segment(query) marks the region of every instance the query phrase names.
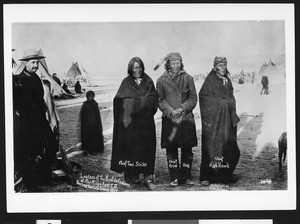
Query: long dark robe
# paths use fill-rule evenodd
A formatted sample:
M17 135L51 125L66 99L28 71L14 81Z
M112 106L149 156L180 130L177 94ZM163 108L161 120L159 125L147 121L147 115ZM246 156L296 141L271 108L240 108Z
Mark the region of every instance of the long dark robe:
M74 88L76 93L82 93L82 91L81 86L79 82L76 83Z
M156 145L156 134L154 116L157 110L157 96L152 79L148 75L144 74L140 85L136 84L133 77L131 76L126 77L122 82L116 95L113 102L114 121L113 138L112 154L111 165L111 170L120 173L126 171L147 174L153 174L154 172Z
M236 113L236 102L233 93L232 81L226 76L228 82L224 84L222 79L217 76L216 72L212 70L205 80L199 94L202 125L202 159L200 173L200 180L217 181L231 176L239 160L240 152L236 141L237 137L237 125L240 120Z
M80 112L81 128L81 132L82 150L83 150L90 153L102 152L104 150L103 133L102 124L98 104L95 100L91 101L92 102L86 101L84 102Z

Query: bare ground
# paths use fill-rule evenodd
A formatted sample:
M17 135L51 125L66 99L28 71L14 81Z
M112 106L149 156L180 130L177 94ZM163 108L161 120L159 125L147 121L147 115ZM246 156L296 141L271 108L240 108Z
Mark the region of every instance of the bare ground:
M160 134L161 125L160 121L156 124L157 132L157 147L155 173L156 179L156 187L155 191L197 191L230 190L236 191L257 190L287 190L287 167L285 162L281 171L278 167L278 147L267 143L259 154L255 156L256 147L255 142L257 137L261 131L262 123L264 120L264 114L254 115L245 113L240 115L241 120L238 126L238 143L241 153L241 157L234 173L238 179L236 183L228 185L217 184L213 184L208 187L203 187L199 182L201 155L201 132L198 130L198 146L193 148L194 156L191 178L196 184L192 187L184 185L173 188L169 186L169 176L166 159L165 150L160 148ZM118 178L124 180L123 175L110 171L110 163L112 144L111 145L112 134L105 135L105 150L102 154L85 157L81 154L75 156L70 159L81 164L82 168L77 175L78 179L82 175L101 175ZM61 121L61 143L65 149L75 145L80 142L80 137L78 118L80 106L65 108L59 110ZM65 181L61 181L59 185L54 187L44 187L45 192L75 192L98 191L94 189L88 189L81 186L77 186L73 187ZM102 121L104 130L111 128L112 124L112 109L106 109L112 106L110 102L105 104L100 104ZM121 184L117 184L117 191L147 191L148 189L142 184L130 186L125 186Z

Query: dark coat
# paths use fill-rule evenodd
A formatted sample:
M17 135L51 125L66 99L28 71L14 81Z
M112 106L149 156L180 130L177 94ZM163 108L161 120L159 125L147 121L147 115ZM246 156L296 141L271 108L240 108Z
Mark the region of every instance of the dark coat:
M132 76L128 76L123 80L113 101L114 124L111 166L111 170L118 172L131 171L139 173L150 174L154 173L156 146L156 134L154 116L157 110L157 97L154 85L152 80L148 75L144 74L140 85L136 84Z
M261 82L263 86L263 88L267 89L268 87L269 81L267 76L262 76Z
M34 120L37 121L44 122L46 118L45 114L46 108L46 106L44 100L44 92L43 88L42 83L39 77L36 73L30 73L25 69L18 75L17 79L21 86L21 98L19 102L20 103L19 108L19 112L24 116L29 117Z
M28 72L25 68L20 74L14 77L14 80L17 85L14 85L14 109L18 112L19 116L19 133L18 138L20 142L18 144L22 149L17 156L23 157L24 159L38 155L42 155L44 149L44 145L47 139L47 135L51 130L48 122L46 118L46 106L44 100L44 92L41 81L39 77L36 73L32 73Z
M86 101L83 104L80 113L81 128L81 132L82 150L83 150L90 153L101 152L104 150L103 134L102 125L98 104L94 99L92 102Z
M213 181L216 179L231 176L239 160L240 152L236 140L237 139L236 132L237 125L240 120L236 113L236 101L233 94L233 89L231 80L226 76L228 82L224 84L222 80L217 75L215 71L211 71L205 80L200 91L199 96L202 125L202 159L200 173L200 180L208 180Z
M161 146L162 148L171 147L179 147L183 148L188 147L192 147L197 145L196 128L195 126L194 115L192 111L195 107L197 103L197 95L193 78L183 70L178 73L173 80L170 74L166 71L157 81L156 87L159 98L158 100L159 104L159 108L162 112L162 127ZM178 119L174 119L170 117L171 111L180 107L185 111L182 117Z
M76 88L74 88L76 93L82 93L81 86L79 82L76 82L75 87Z

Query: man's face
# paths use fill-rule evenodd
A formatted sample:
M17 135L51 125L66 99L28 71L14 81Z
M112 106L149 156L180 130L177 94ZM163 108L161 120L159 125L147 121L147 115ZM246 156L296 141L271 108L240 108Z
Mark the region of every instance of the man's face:
M32 73L37 71L39 64L39 60L35 59L34 59L27 61L26 66L26 67L29 72L33 72Z
M180 71L181 65L181 60L174 60L170 61L170 69L171 73L176 74Z
M225 63L218 63L220 64L216 65L216 67L215 67L218 74L222 75L222 76L226 75L227 69L227 64Z
M142 69L137 61L136 63L135 61L133 68L133 76L136 78L140 78L142 75Z

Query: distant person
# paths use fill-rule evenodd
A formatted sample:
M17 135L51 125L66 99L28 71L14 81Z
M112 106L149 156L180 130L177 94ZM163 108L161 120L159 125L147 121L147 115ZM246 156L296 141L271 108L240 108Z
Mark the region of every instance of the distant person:
M243 69L240 74L243 78L244 76L245 75Z
M58 115L51 91L51 84L47 79L43 80L44 95L44 99L46 106L47 110L46 111L46 118L52 131L48 131L46 137L46 141L44 153L43 153L39 171L43 182L49 185L53 186L57 184L52 179L52 170L56 157L56 153L58 152L59 148L59 120L60 122Z
M60 86L61 86L61 82L59 78L58 78L56 73L53 73L52 77L59 85Z
M111 170L120 173L124 172L125 180L128 183L133 184L137 184L141 182L139 175L143 173L144 179L144 184L152 191L155 187L153 175L154 175L154 170L156 150L156 131L155 127L154 116L157 110L157 97L155 88L152 79L143 71L145 70L143 61L138 57L134 57L129 61L126 78L124 78L113 101L113 113L114 119Z
M244 84L244 77L242 75L240 78L239 76L238 83L240 84Z
M215 57L214 62L214 67L207 77L201 88L199 95L202 129L202 158L200 170L200 180L203 186L207 186L211 183L222 183L227 184L235 181L232 175L235 168L239 160L240 152L237 142L237 125L240 120L236 112L236 101L234 96L232 83L229 77L229 73L227 69L227 61L225 57Z
M165 72L161 75L157 81L157 88L159 108L162 112L162 123L161 146L162 148L166 148L167 162L170 175L170 186L177 187L179 184L194 185L194 182L190 179L193 157L192 147L197 146L196 128L194 119L193 110L197 103L197 95L193 78L183 69L184 67L180 53L175 52L167 55L162 61L166 60L165 67ZM181 147L181 163L179 166L178 151ZM154 68L157 69L161 63Z
M255 72L252 72L251 79L251 83L254 84L255 80Z
M268 95L269 91L269 86L268 88L269 82L268 77L264 75L265 76L262 76L261 82L263 87L262 88L260 95L264 94Z
M80 114L81 130L81 134L82 150L85 151L85 155L94 154L100 153L104 151L104 147L103 132L101 118L98 103L94 100L95 94L93 91L89 91L85 94L87 99L83 104L81 108Z
M62 87L64 89L67 94L72 94L68 88L68 86L65 80Z
M78 93L83 93L81 87L80 83L78 80L75 85L75 92Z
M14 98L16 101L14 106L20 118L19 130L20 130L18 138L19 138L18 150L15 156L17 159L23 181L24 191L33 192L40 191L39 187L41 185L37 170L38 164L43 153L46 140L47 133L49 133L50 127L45 114L44 90L43 89L42 83L39 77L36 73L39 67L39 59L45 58L44 56L40 56L37 50L33 49L29 49L24 52L24 56L20 61L25 61L25 68L20 74L15 77L18 84L13 86L19 89L13 93L17 93L17 98Z

